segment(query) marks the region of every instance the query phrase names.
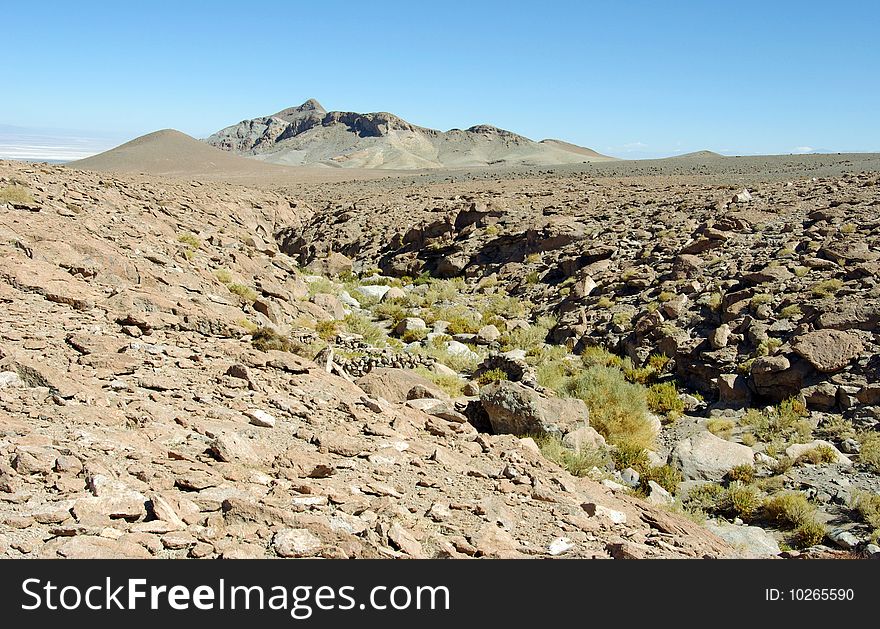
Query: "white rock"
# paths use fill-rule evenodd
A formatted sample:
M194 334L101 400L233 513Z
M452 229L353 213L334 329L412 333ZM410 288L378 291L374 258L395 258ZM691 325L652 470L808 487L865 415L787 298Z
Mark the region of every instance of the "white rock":
M479 360L479 355L474 352L466 345L460 342L453 340L447 342L446 349L448 353L454 356L459 356L469 358L475 360Z
M275 534L273 541L273 547L276 553L283 557L307 557L314 556L320 549L322 544L320 539L307 529L299 529L287 528L281 530Z
M582 504L582 507L587 514L592 517L603 517L615 524L625 524L627 521L627 516L623 513L595 503L589 502Z
M260 409L250 409L243 412L250 419L250 423L255 426L271 428L276 425L276 418L270 414Z
M380 285L368 285L364 286L358 286L355 290L368 297L380 299L390 290L390 286Z
M9 371L0 372L0 389L6 388L19 387L23 386L23 383L17 373Z
M552 541L548 547L548 550L551 556L558 556L565 553L574 548L574 545L569 538L561 537Z

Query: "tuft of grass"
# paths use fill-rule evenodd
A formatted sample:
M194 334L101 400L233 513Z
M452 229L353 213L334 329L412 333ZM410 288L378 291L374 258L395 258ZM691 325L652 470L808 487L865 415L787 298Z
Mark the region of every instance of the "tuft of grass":
M857 435L857 439L860 445L859 461L870 469L875 472L880 473L880 433L871 431L873 432L864 432Z
M773 300L773 294L761 293L753 296L750 301L750 305L753 309L765 304L770 304Z
M606 296L601 296L597 301L595 305L597 308L604 309L609 309L614 305L614 301L610 298Z
M871 492L861 491L855 494L851 502L850 507L858 514L859 518L873 529L872 539L876 541L880 538L880 495Z
M567 448L558 437L545 434L533 437L545 458L559 465L575 476L585 476L594 468L604 469L608 463L608 454L602 449L582 449L579 453Z
M314 281L313 281L308 284L308 296L313 297L318 294L329 294L338 296L341 292L341 286L325 278L320 278Z
M359 313L352 312L343 319L343 327L346 332L361 335L366 343L374 347L381 347L386 344L387 336L384 330L368 317Z
M267 351L272 350L292 352L294 349L294 345L289 338L276 332L273 328L262 327L255 330L252 334L252 345L257 349L261 351Z
M837 452L833 447L823 444L821 444L803 453L797 460L798 463L808 463L816 465L829 463L833 463L837 461Z
M649 489L648 482L653 481L660 485L664 489L672 495L676 494L679 486L683 479L682 474L676 469L668 465L663 465L646 469L640 472L640 485L642 490L647 493Z
M672 300L676 297L676 293L669 291L662 291L657 297L657 301L661 303L665 303Z
M810 289L813 296L819 298L828 298L834 295L842 288L843 284L841 280L834 278L815 282Z
M725 493L725 488L721 485L717 483L705 483L689 490L686 497L683 502L683 506L687 511L704 515L707 513L713 513L719 510Z
M857 230L857 225L853 223L845 223L840 228L840 232L846 234L854 234Z
M18 184L11 184L0 188L0 203L9 203L15 205L35 205L35 199L27 188Z
M177 235L177 241L185 245L194 250L201 248L202 242L200 238L196 235L190 232L185 233Z
M227 288L230 292L236 295L246 302L252 303L257 299L258 295L255 290L243 284L235 283L227 285Z
M725 490L721 498L720 509L727 513L732 514L745 520L751 519L761 506L763 501L761 491L753 485L744 484L738 481L732 481Z
M531 253L526 256L526 262L532 264L534 264L540 262L541 258L541 254L539 253Z
M813 518L815 512L815 508L802 493L794 491L785 491L773 495L765 501L763 508L764 516L769 520L781 526L788 527L796 527Z
M806 418L808 415L806 407L801 401L793 398L783 402L766 412L755 409L749 409L743 417L741 423L750 427L755 436L762 442L802 443L808 441L811 436L812 427Z
M234 282L234 277L232 273L228 269L222 268L214 271L215 277L223 284L228 286Z
M631 326L633 316L631 312L625 311L619 311L612 316L612 322L613 324L625 329Z
M719 312L721 308L723 301L723 295L719 292L715 292L711 294L707 304L712 311Z
M706 425L707 430L713 434L723 439L729 439L736 424L731 418L710 418Z
M417 367L412 371L428 379L451 397L455 398L461 396L466 382L461 377L454 375L439 374L425 367Z
M329 341L336 337L339 331L339 321L318 321L315 325L315 330L320 338L326 341Z
M779 317L783 319L799 319L803 316L803 312L801 308L796 304L792 304L783 308L779 313Z
M638 471L649 468L649 460L646 449L634 444L625 442L620 444L610 452L611 458L617 470L624 470L627 468L632 468Z
M564 384L565 394L582 399L590 410L590 422L605 438L608 442L616 445L627 444L648 449L652 448L656 436L653 425L647 417L648 409L645 388L628 382L620 370L608 367L593 366L574 376Z
M373 314L380 319L389 321L394 328L400 321L409 316L409 312L401 305L397 303L392 303L384 302L376 304L372 309Z
M808 548L816 545L820 543L824 540L826 533L825 526L816 520L807 520L797 526L792 537L792 541L795 546L801 548Z

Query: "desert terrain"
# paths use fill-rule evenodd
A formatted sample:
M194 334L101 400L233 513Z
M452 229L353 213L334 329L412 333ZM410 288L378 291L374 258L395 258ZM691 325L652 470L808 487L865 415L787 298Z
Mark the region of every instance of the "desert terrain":
M880 319L880 156L873 154L725 157L705 152L673 159L632 162L595 158L580 147L533 142L500 164L469 148L468 159L420 162L385 144L328 168L343 141L253 148L274 122L267 119L253 136L230 129L206 143L168 129L68 166L0 161L0 557L551 557L642 558L871 556L880 552L880 387L877 356ZM289 111L287 124L331 115L307 104ZM529 162L550 150L578 157L559 166ZM266 160L265 156L294 149L312 157Z

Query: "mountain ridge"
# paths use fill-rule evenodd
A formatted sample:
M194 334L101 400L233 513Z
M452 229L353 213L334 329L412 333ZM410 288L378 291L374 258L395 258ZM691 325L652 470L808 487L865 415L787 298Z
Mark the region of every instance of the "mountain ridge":
M517 133L487 124L474 125L465 129L455 128L445 131L415 125L390 112L363 113L326 110L317 100L311 99L301 105L284 109L271 115L248 119L224 128L205 139L207 144L232 153L277 164L390 169L415 169L455 167L475 167L493 165L552 165L614 160L589 149L558 140L535 141Z

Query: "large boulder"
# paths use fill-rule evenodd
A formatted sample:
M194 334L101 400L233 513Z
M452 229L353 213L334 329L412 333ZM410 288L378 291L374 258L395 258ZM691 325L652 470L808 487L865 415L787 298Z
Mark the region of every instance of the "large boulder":
M754 558L765 558L778 555L781 551L775 538L769 533L763 529L755 526L744 526L718 521L707 523L707 528L713 533L747 556Z
M679 469L686 480L720 481L733 468L740 465L754 465L754 454L751 448L744 445L727 441L716 436L708 431L702 431L678 442L674 447L670 455L670 464Z
M533 389L516 382L499 381L483 388L480 393L481 403L487 414L493 430L497 434L549 434L561 437L582 427L588 425L589 413L584 401L573 398L556 398L544 396Z
M317 259L311 262L306 268L310 271L321 275L333 277L352 272L352 260L341 254L332 252L325 257Z
M792 344L792 350L804 359L818 371L824 373L834 372L844 368L853 359L864 351L864 346L858 336L844 331L829 329L824 329L807 333L796 338Z
M364 391L376 398L380 397L392 402L406 402L409 398L410 391L417 387L424 391L430 392L430 397L443 400L448 400L449 396L437 387L428 379L408 370L391 368L377 368L357 380L356 384Z

